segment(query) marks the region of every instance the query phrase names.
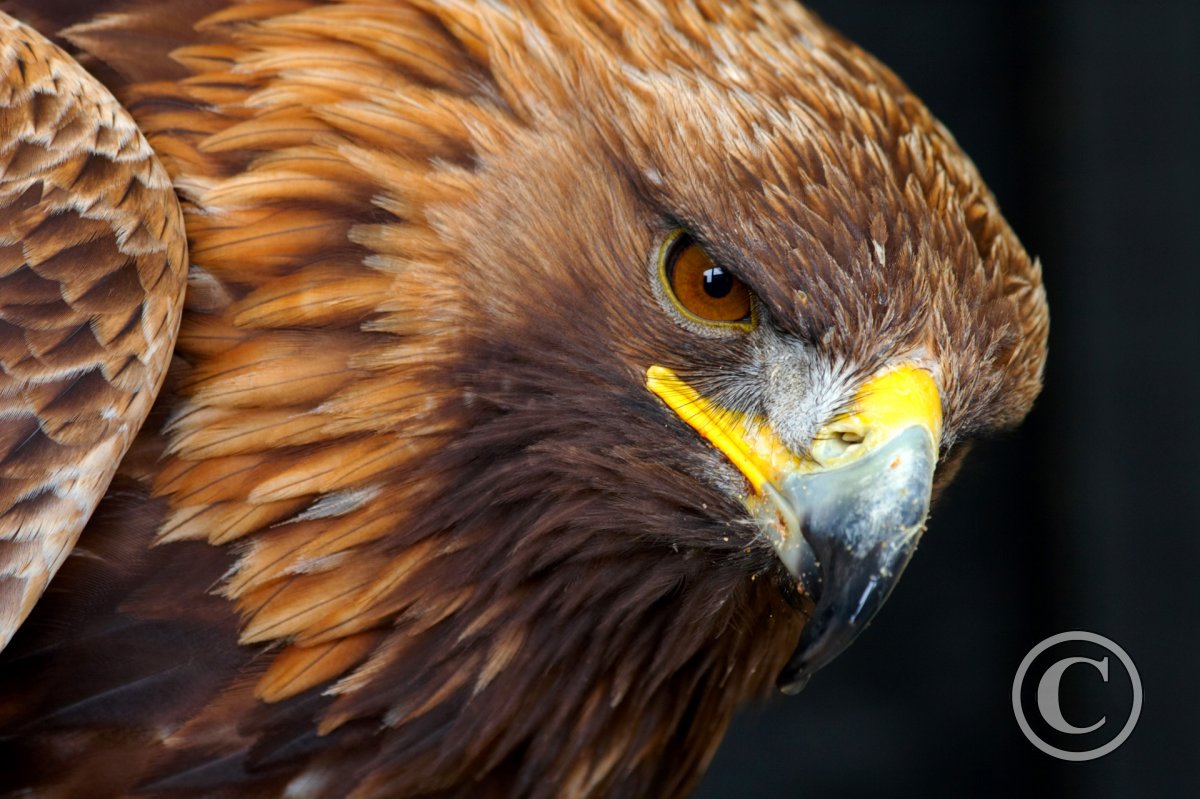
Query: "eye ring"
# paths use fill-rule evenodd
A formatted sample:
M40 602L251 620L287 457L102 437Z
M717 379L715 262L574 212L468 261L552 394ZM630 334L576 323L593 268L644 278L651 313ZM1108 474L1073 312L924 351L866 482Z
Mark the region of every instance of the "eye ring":
M676 310L688 320L705 326L739 330L751 330L756 324L756 302L748 286L729 270L713 261L696 241L684 229L676 229L667 236L660 248L658 258L658 274L664 293Z

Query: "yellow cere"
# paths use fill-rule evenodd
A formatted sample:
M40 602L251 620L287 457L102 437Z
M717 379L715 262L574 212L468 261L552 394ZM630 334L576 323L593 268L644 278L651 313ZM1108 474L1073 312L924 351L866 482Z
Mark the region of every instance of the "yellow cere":
M858 458L884 444L909 426L921 426L930 431L935 448L940 440L942 421L942 410L939 391L933 378L927 370L911 365L902 365L866 381L856 394L850 412L837 417L819 431L812 445L813 457L825 468L831 468Z
M940 437L942 418L940 396L933 378L926 370L910 365L899 366L867 381L857 393L850 412L836 418L820 430L813 441L811 458L799 458L788 449L763 419L721 408L710 402L668 368L655 365L647 369L647 387L687 423L725 455L745 476L759 495L766 484L777 484L782 475L826 470L850 462L877 448L908 427L918 425L930 430L936 447Z

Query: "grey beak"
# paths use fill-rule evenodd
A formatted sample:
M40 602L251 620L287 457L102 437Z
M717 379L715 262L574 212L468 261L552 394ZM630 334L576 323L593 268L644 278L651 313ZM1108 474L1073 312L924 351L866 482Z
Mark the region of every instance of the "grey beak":
M914 425L900 432L882 446L845 466L827 471L788 475L769 498L789 528L802 532L777 545L782 561L817 603L787 666L776 682L783 693L798 694L816 671L825 666L853 642L886 601L915 550L928 513L937 450L929 430Z

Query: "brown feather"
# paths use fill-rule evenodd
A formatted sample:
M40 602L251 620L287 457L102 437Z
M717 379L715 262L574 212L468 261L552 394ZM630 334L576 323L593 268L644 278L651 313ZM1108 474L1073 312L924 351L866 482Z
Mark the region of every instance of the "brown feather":
M165 375L181 315L186 253L181 214L168 178L134 123L107 91L68 56L31 29L0 16L0 106L6 140L0 144L0 239L7 253L0 271L0 322L5 342L0 359L0 416L8 430L0 436L0 642L2 650L69 553L146 416Z

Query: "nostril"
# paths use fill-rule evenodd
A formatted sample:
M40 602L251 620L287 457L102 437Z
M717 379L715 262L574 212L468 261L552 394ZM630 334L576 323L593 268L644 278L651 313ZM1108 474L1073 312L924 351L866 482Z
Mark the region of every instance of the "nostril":
M819 462L827 465L833 462L856 454L864 440L865 432L857 427L838 425L836 427L828 428L816 437L811 448L812 455Z
M848 454L850 450L861 443L861 437L854 434L833 433L827 436L823 436L814 441L812 451L817 460L826 463L840 458Z

